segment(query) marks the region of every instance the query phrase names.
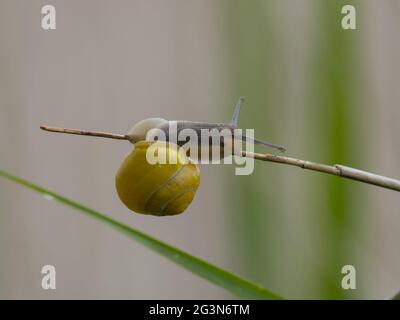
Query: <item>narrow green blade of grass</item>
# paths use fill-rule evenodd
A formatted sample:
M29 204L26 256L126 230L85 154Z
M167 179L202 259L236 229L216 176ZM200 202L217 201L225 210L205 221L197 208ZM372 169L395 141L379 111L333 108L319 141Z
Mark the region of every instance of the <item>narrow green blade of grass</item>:
M165 257L191 272L231 292L240 298L251 299L282 299L281 297L267 290L236 275L211 264L154 238L129 226L119 222L97 211L42 187L33 183L11 174L4 171L0 170L0 176L55 200L67 206L69 206L98 220L110 226L134 240Z
M392 300L400 300L400 291L396 293L391 299Z

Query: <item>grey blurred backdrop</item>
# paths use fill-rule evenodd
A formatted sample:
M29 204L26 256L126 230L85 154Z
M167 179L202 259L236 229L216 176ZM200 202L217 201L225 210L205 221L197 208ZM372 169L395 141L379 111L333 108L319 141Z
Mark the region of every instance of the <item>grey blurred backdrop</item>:
M128 143L94 138L48 134L38 130L41 124L125 133L136 121L152 116L203 121L224 121L230 118L234 103L241 94L247 97L239 124L255 129L257 137L287 146L289 156L330 163L339 162L400 179L399 102L400 4L399 0L329 1L299 0L284 1L192 0L76 1L0 0L0 168L38 183L108 214L135 227L227 269L240 274L284 296L291 298L386 298L400 287L400 197L394 192L270 163L257 163L254 175L237 177L232 166L202 166L202 184L193 203L186 213L177 217L158 218L134 214L121 204L114 189L114 174L131 147ZM133 298L137 299L202 298L232 298L226 292L194 276L94 220L0 179L0 298L68 298ZM357 7L357 31L345 31L340 28L341 8L346 2ZM353 264L357 271L357 290L349 292L340 289L341 266ZM55 5L57 12L57 30L41 30L41 7L47 4ZM44 291L41 287L41 266L53 264L57 272L57 290Z

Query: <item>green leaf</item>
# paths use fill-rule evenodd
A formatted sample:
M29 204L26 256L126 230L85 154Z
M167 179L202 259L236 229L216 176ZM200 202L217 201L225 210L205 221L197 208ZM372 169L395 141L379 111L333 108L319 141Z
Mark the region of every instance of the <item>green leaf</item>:
M50 191L40 186L4 171L0 170L0 176L41 194L44 196L49 197L67 206L69 206L98 220L110 226L134 240L174 262L178 265L199 276L227 290L241 298L252 299L282 299L281 297L251 282L200 259L150 236L131 227L115 220L99 212L58 194Z

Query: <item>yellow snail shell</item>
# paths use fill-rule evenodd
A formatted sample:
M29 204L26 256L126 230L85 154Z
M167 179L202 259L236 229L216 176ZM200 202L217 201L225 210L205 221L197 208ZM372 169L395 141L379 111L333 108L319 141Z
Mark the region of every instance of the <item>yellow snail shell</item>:
M175 215L179 214L185 211L192 201L199 186L200 182L200 172L198 167L183 153L178 151L178 147L170 143L140 141L134 144L134 149L124 160L116 175L116 188L118 195L121 200L129 209L138 213L160 216ZM153 143L157 145L157 152L167 154L167 160L170 153L178 159L177 163L162 163L151 164L147 161L146 154L147 150Z

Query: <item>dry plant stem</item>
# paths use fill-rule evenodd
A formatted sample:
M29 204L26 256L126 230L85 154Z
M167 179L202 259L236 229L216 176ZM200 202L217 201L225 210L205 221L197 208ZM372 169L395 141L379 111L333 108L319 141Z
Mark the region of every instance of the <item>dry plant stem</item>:
M128 140L127 136L125 135L109 133L105 132L93 131L85 131L77 129L70 129L58 127L42 126L40 126L41 129L46 131L53 132L71 134L78 135L82 135L107 138L122 140Z
M342 165L336 164L332 166L298 159L288 157L269 154L252 153L250 152L242 151L242 156L249 157L259 160L272 162L295 166L305 169L321 172L346 178L370 184L400 192L400 181L398 180L364 171Z
M257 160L272 162L289 165L320 172L338 176L370 184L400 192L400 181L398 180L345 166L337 164L332 166L299 159L276 155L270 154L264 154L242 151L242 156L253 158ZM75 129L70 129L55 127L41 126L40 128L46 131L71 134L91 136L108 138L122 140L129 140L129 138L125 135L94 131L86 131Z

